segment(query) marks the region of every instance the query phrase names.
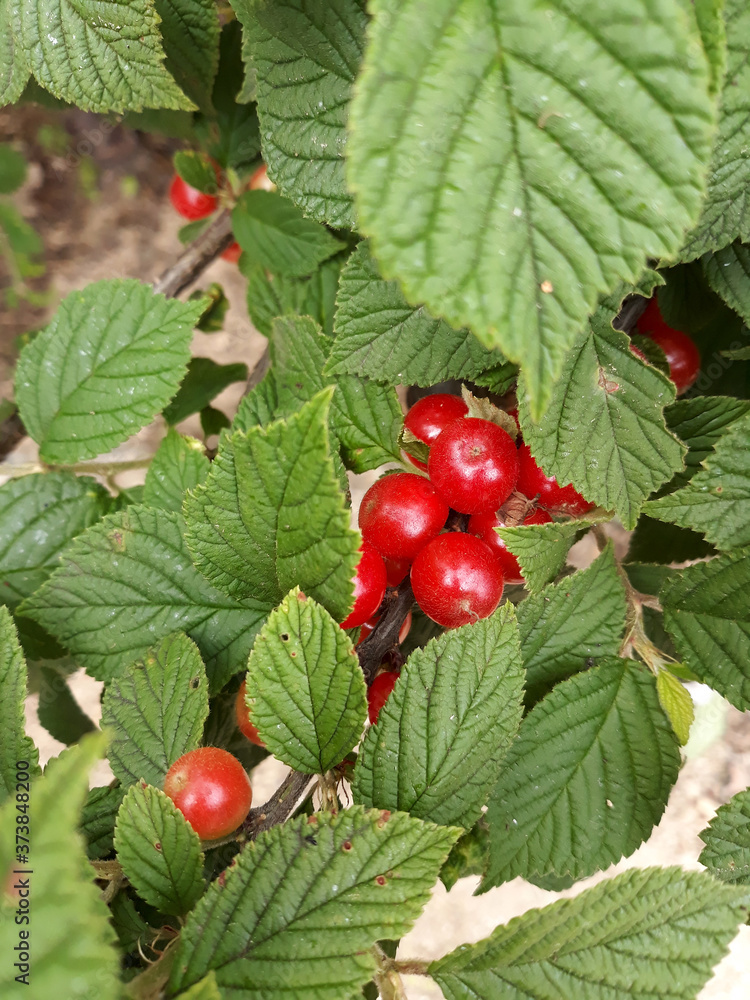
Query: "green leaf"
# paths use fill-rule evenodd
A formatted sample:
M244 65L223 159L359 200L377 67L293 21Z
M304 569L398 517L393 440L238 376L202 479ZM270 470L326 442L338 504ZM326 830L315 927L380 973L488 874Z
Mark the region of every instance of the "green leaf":
M688 741L691 727L695 717L693 703L690 694L680 680L666 669L661 669L657 675L656 684L659 703L667 716L681 746L685 745Z
M220 365L208 358L195 357L190 360L187 372L176 395L163 411L164 419L171 425L175 425L194 413L201 411L231 384L248 380L248 369L244 363L236 363Z
M519 371L518 366L511 362L507 361L488 370L473 378L476 385L482 386L499 395L503 395L511 389L517 381Z
M17 901L0 895L0 951L9 957L20 943L29 943L31 953L30 968L25 994L13 979L24 971L12 966L16 959L4 962L0 970L0 993L5 997L95 997L99 1000L120 1000L119 957L114 946L115 934L108 920L109 911L93 881L94 872L87 863L80 834L76 830L81 806L86 796L88 773L103 751L106 740L100 735L87 737L81 745L66 751L47 765L44 775L33 782L28 801L28 822L31 832L30 874L15 875L18 880L28 879L32 895L28 926L14 921ZM25 869L16 860L16 839L14 835L18 803L10 801L0 811L0 869L4 880L10 869ZM31 933L27 942L20 939L21 929Z
M336 337L326 369L327 373L361 375L378 381L428 386L455 377L471 378L502 360L498 352L488 351L467 329L455 330L445 322L430 315L424 307L414 307L407 302L396 281L387 281L381 276L366 241L361 243L350 257L341 274L334 327Z
M68 746L78 742L88 733L96 730L96 726L89 717L81 708L70 689L64 675L53 667L42 665L40 669L41 676L37 712L40 723L50 734L55 739Z
M21 47L14 36L11 20L13 16L12 6L13 0L0 0L0 107L17 102L21 96L29 78L30 72Z
M216 195L218 191L216 171L212 163L207 156L194 150L183 150L174 154L174 170L186 184L201 192Z
M545 908L526 912L475 945L463 946L428 968L448 1000L547 1000L608 1000L627 996L635 998L658 997L668 1000L693 1000L708 979L746 917L747 901L746 892L719 885L703 872L686 872L675 867L631 870L603 882L572 899L559 901Z
M686 486L674 493L648 503L644 509L650 516L704 533L707 540L721 549L735 548L750 544L750 453L747 446L750 429L750 411L735 421L718 440L712 453L703 461L701 469Z
M696 532L670 524L658 521L642 513L631 536L628 551L628 560L640 562L666 563L692 561L716 554L715 548Z
M750 360L750 346L742 348L739 348L735 350L726 350L721 352L722 356L732 360Z
M521 567L527 589L532 593L536 593L557 576L565 564L568 552L575 539L576 534L582 529L590 528L590 522L571 521L539 525L526 525L496 529L498 534L518 561Z
M25 734L25 713L24 709L27 692L27 674L26 665L11 615L7 609L0 606L0 731L4 734L0 744L0 804L16 793L17 762L28 761L30 777L39 773L38 753L32 739Z
M240 198L232 213L232 224L236 240L250 259L271 271L290 276L302 276L310 273L323 261L342 249L342 244L328 233L319 223L305 217L293 203L273 192L256 190L245 192Z
M181 435L171 427L154 456L147 472L144 486L143 501L148 506L159 507L179 513L182 508L185 492L203 483L209 474L210 466L203 444L195 438Z
M160 19L152 0L117 0L115 8L102 0L23 0L14 6L14 28L19 46L27 57L36 80L54 96L86 111L109 112L140 111L144 108L163 108L191 110L196 106L181 91L163 64L165 56L159 27Z
M203 664L196 645L182 633L178 632L166 638L141 661L137 661L105 688L102 709L102 726L112 732L109 754L110 766L123 785L128 785L142 778L150 784L160 786L171 765L187 752L199 746L208 712L208 686Z
M163 39L165 57L165 66L185 95L204 111L211 109L211 95L219 61L219 39L220 29L216 6L212 0L154 0L155 8L161 20L160 28Z
M182 520L172 512L133 505L116 514L109 516L79 536L67 551L60 568L23 604L23 612L36 620L63 642L81 665L96 679L109 681L160 640L181 628L195 641L205 661L211 690L219 689L244 664L254 637L270 608L256 601L236 601L213 588L194 568L182 537Z
M258 111L263 137L263 153L270 175L281 191L311 217L337 228L355 228L353 204L344 179L344 158L349 100L361 61L367 20L363 0L316 0L312 3L290 0L279 3L266 0L241 0L236 8L249 43L256 78Z
M585 668L590 658L598 659L618 653L625 625L626 609L625 588L616 567L612 544L587 569L581 570L521 602L516 611L519 627L523 660L526 671L526 696L528 702L534 703L557 682Z
M694 16L709 65L711 81L710 92L713 97L720 93L726 70L726 34L723 15L725 0L683 0L683 8Z
M211 282L205 290L198 289L190 294L189 299L193 300L198 299L208 303L197 324L197 329L207 333L213 333L224 329L225 321L230 304L222 286L216 282ZM205 371L213 372L215 368L222 369L234 366L219 366L207 359L192 358L191 364L202 365ZM187 372L191 371L190 364ZM235 370L239 371L239 365Z
M259 384L243 397L231 425L234 431L247 432L254 427L266 427L282 417L274 374L270 369ZM220 457L224 454L221 446L218 453ZM226 445L222 440L221 445Z
M460 878L482 874L486 868L489 839L489 829L483 817L467 832L463 834L454 846L440 872L440 878L448 892Z
M664 0L657 8L643 0L569 6L544 0L532 5L520 0L502 4L433 2L427 18L421 0L376 0L366 57L350 113L349 182L355 193L361 231L370 236L385 277L398 277L409 300L422 303L456 327L467 325L484 343L523 365L534 420L542 415L569 347L596 304L598 294L639 277L648 257L673 255L699 212L714 122L706 58L678 0Z
M726 396L698 396L688 399L679 399L666 408L665 416L669 429L689 447L685 460L685 470L677 472L673 479L659 491L659 495L676 490L685 485L700 468L705 459L713 452L716 443L732 423L750 411L750 402Z
M745 789L721 806L707 827L699 835L706 845L698 860L716 877L725 882L746 885L750 884L750 789Z
M219 992L214 972L212 971L206 977L183 993L181 994L182 1000L223 1000Z
M322 774L340 762L360 739L367 713L366 687L358 659L348 636L322 607L295 588L271 614L256 639L248 661L247 696L254 723L269 751L289 766L304 773Z
M0 487L0 602L14 605L37 589L59 563L59 555L77 535L105 515L112 498L95 480L62 472L51 472L10 479Z
M559 683L525 718L489 804L490 858L482 892L517 876L554 874L583 878L631 854L645 840L661 817L681 764L676 738L659 704L654 677L634 661L607 658L598 666Z
M674 399L674 386L665 376L630 353L628 336L612 328L609 314L603 309L591 318L590 327L581 334L566 359L561 377L555 385L549 407L538 424L531 422L526 377L522 372L519 394L521 423L525 439L540 466L561 483L570 483L588 499L616 512L626 528L634 527L643 500L682 466L683 448L665 424L663 406Z
M184 509L187 522L186 539L198 569L229 594L253 596L270 610L296 585L324 606L337 620L343 620L351 609L353 590L352 581L358 560L358 535L349 527L349 513L336 480L329 449L327 425L332 388L317 395L286 420L226 436L206 483L187 496Z
M200 417L201 429L206 439L214 435L219 435L221 431L231 426L231 422L224 412L211 406L208 406L200 411Z
M471 828L479 816L520 723L524 676L516 620L509 602L487 619L450 631L412 653L375 726L368 729L357 763L353 788L354 799L369 807L399 810L441 824Z
M86 842L87 856L92 860L105 857L114 851L114 831L117 814L124 795L124 790L119 784L114 787L108 786L91 788L83 807L79 828Z
M71 463L109 451L152 420L175 393L187 366L193 326L203 310L203 302L185 303L153 293L151 287L130 279L97 282L66 297L50 324L24 348L19 359L16 378L16 398L21 416L30 435L39 443L41 459L51 463Z
M708 684L741 710L750 709L750 607L747 596L750 585L750 549L745 548L687 568L667 580L660 593L666 629L673 638L680 658L704 683Z
M701 262L705 276L710 286L723 300L731 308L741 316L746 325L750 325L750 248L737 242L704 256Z
M0 143L0 194L9 194L17 190L23 183L26 177L27 165L25 157L7 143Z
M129 789L118 812L115 834L115 848L124 873L140 897L163 913L180 916L189 912L204 893L205 887L202 875L204 859L201 849L200 839L182 814L164 792L143 782L138 782Z
M680 258L689 261L709 251L718 250L738 238L747 241L750 237L750 207L745 193L750 182L750 162L745 149L750 112L750 10L744 0L726 0L724 13L727 47L727 67L720 99L719 125L709 172L707 192L700 219L686 239Z
M234 991L276 1000L349 1000L373 975L376 961L370 949L379 940L397 940L408 931L426 903L441 866L459 831L424 823L402 814L389 815L353 807L335 815L319 813L313 817L301 816L262 834L239 854L235 863L227 872L224 886L213 883L185 923L166 995L173 997L214 969L220 992ZM283 979L279 975L280 961L285 965Z

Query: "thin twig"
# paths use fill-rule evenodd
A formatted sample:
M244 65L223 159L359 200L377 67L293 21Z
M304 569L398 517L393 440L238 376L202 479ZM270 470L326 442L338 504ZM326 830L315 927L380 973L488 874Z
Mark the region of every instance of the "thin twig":
M283 822L291 816L299 801L308 788L313 779L312 775L302 773L291 770L273 796L264 805L251 809L242 826L242 830L248 839L254 839L261 833Z
M233 240L231 214L229 210L224 210L217 217L198 237L195 241L188 245L175 263L164 272L153 284L154 291L173 298L195 281L205 268L231 244Z
M414 603L414 596L408 576L396 589L387 591L383 609L379 621L371 633L357 648L357 652L366 683L371 685L384 657L394 645L397 645L399 632L406 616Z

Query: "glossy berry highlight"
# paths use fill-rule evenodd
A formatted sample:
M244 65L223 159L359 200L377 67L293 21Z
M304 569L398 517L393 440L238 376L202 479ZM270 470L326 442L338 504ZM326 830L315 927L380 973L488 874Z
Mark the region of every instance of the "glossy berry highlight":
M412 560L423 547L443 529L449 513L449 507L426 478L410 473L397 473L384 476L369 488L363 498L359 510L358 521L364 540L374 546L383 557L394 560Z
M237 725L244 736L256 745L260 747L266 747L261 739L256 728L250 719L250 711L246 703L246 682L244 679L237 694L235 705L235 710Z
M412 567L411 580L415 598L422 610L436 623L448 628L453 628L488 617L498 606L503 590L503 575L498 561L485 543L472 535L456 532L441 535L425 546L416 558Z
M170 184L169 193L170 202L177 213L191 221L196 221L207 217L216 209L218 201L215 196L202 192L186 183L179 175L175 174Z
M536 499L538 504L548 511L565 513L573 517L579 517L594 508L595 504L589 502L569 484L561 487L554 476L547 476L532 456L529 446L524 443L518 448L519 470L517 490L529 499Z
M432 394L419 399L409 410L404 420L404 427L429 448L449 423L468 414L468 407L461 397L449 394ZM424 471L428 470L427 465L407 453L407 457L411 463Z
M363 541L360 547L361 556L354 576L354 605L351 611L341 624L341 628L350 629L362 625L375 614L383 600L387 584L386 568L383 559L370 543Z
M450 507L462 513L471 514L499 509L516 486L519 469L519 461L515 443L508 433L497 425L486 420L468 417L453 421L439 435L431 446L428 463L429 477L440 495Z
M469 533L481 539L490 549L499 563L506 584L521 584L525 582L518 561L494 528L506 526L504 522L493 512L479 514L472 515L469 520L467 529ZM539 508L523 518L523 525L551 523L552 517L544 510Z
M235 831L246 817L252 801L252 791L249 779L239 760L225 750L214 747L202 747L184 754L169 769L164 780L164 791L172 800L201 839L207 841L221 838Z

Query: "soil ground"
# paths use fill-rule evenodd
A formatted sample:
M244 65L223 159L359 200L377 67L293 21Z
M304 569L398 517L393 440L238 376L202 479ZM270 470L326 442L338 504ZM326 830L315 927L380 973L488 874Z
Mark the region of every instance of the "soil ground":
M17 337L43 324L65 293L99 279L126 276L152 280L180 253L177 231L181 225L166 199L174 141L156 139L118 127L103 132L100 119L78 112L55 114L32 106L0 112L0 141L12 141L30 160L29 178L15 200L24 217L38 229L44 241L48 273L33 282L35 290L48 293L45 307L26 305L11 311L0 302L0 398L10 395ZM750 784L750 726L747 718L715 696L708 698L707 689L695 688L699 712L686 762L661 823L641 849L614 869L579 884L563 895L570 895L624 867L676 864L695 869L702 844L698 837L719 805ZM438 886L428 908L401 946L401 957L435 958L461 943L475 941L489 934L496 925L559 897L518 879L479 897L471 896L479 880L463 879L448 893ZM263 351L264 339L250 326L244 300L244 283L235 266L219 261L204 275L203 286L213 279L222 283L232 305L224 331L212 335L196 334L194 352L221 362L244 361L251 367ZM714 978L701 993L701 1000L745 1000L750 982L750 928L743 928ZM153 452L166 428L158 421L112 453L115 459L143 458ZM101 686L80 672L74 676L73 687L85 711L97 721ZM282 766L267 760L253 776L256 803L264 801L284 775ZM62 749L37 723L35 695L28 697L29 727L45 761ZM417 977L406 977L410 1000L432 1000L441 994ZM227 390L216 403L231 416L243 389L240 384ZM10 462L34 461L36 447L27 439L13 452ZM93 785L110 780L104 763L92 777ZM131 485L143 475L136 472L121 476L121 485ZM592 554L583 547L577 552L579 565L588 561ZM187 422L180 429L197 434L198 424ZM0 288L7 279L0 260Z

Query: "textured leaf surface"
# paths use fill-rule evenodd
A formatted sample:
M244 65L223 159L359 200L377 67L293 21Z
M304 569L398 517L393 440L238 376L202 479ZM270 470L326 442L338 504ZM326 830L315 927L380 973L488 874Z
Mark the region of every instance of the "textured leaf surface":
M85 839L88 859L102 858L114 851L114 831L117 814L124 795L124 790L119 784L114 787L106 786L99 786L90 789L82 810L79 828Z
M454 846L440 872L440 878L448 892L460 878L475 875L480 875L485 871L489 841L489 829L483 817L475 825L472 829L462 835Z
M12 0L0 0L0 107L17 102L27 83L30 71L22 52L14 36L11 26L12 9L11 11Z
M0 487L0 602L13 605L36 590L59 563L59 556L73 538L104 515L112 501L109 494L93 479L60 472L24 476L10 480Z
M666 426L662 407L674 399L674 385L662 374L630 353L628 336L611 328L610 315L603 309L592 318L589 328L580 335L566 358L561 377L555 385L549 407L537 425L530 420L529 405L521 389L520 415L525 439L538 462L548 475L554 475L560 483L572 483L580 493L608 510L615 510L626 527L634 527L643 500L682 466L683 448Z
M208 715L208 687L204 667L195 644L182 633L178 632L166 638L140 661L136 661L106 687L102 707L102 726L110 731L112 736L108 755L112 769L123 785L129 785L141 778L150 784L160 786L170 766L184 754L200 745L204 722Z
M27 761L30 766L29 772L32 776L39 771L38 762L38 752L32 739L25 734L25 701L27 694L27 673L26 664L18 640L13 620L7 608L0 606L0 731L4 734L0 744L0 804L15 792L16 786L17 761Z
M723 881L743 885L750 885L750 789L745 789L719 808L716 815L709 824L699 835L706 845L701 854L699 860L716 877Z
M526 586L531 593L536 593L556 576L564 566L568 552L578 531L590 525L586 522L573 521L562 523L550 523L543 525L523 525L516 527L498 529L497 532L517 559L522 569Z
M367 714L366 684L349 637L322 607L295 588L272 613L257 637L248 661L247 694L253 721L269 751L289 766L304 773L321 774L340 762L359 740Z
M704 256L701 263L706 277L712 289L733 309L740 315L746 324L750 326L750 248L737 242ZM750 125L750 112L747 120Z
M148 506L159 507L176 512L181 512L186 490L195 488L207 478L210 468L210 464L206 456L203 444L195 438L181 435L171 428L155 453L147 472L144 486L143 501Z
M200 411L213 401L217 395L230 385L237 382L246 380L248 376L247 366L241 362L224 365L217 364L209 358L193 357L190 361L187 372L176 395L165 409L163 415L169 424L177 424L192 414Z
M344 179L344 157L349 100L362 56L366 23L363 0L283 0L244 0L236 6L249 41L257 84L258 111L263 138L263 154L272 178L282 193L298 204L308 216L337 228L354 228L355 222L352 200Z
M676 867L628 871L583 892L574 899L559 901L543 909L528 911L475 945L461 948L428 967L448 1000L546 1000L610 1000L621 997L645 998L658 996L662 1000L692 1000L706 982L746 916L748 898L743 891L719 885L703 872L685 872Z
M19 946L19 930L30 931L31 954L29 986L23 987L13 980L20 972L7 960L0 969L0 993L4 997L80 997L91 996L101 1000L119 1000L121 993L119 956L114 946L115 935L108 920L109 912L93 879L94 872L87 863L80 834L76 830L81 806L86 796L88 772L104 750L105 739L93 736L50 762L43 775L33 783L29 797L29 826L32 832L29 878L34 900L29 925L18 925L14 918L18 901L0 893L0 948L6 956L14 955L13 948ZM0 811L0 871L26 867L15 862L16 802L7 802Z
M535 419L540 417L568 348L595 305L597 294L639 277L647 258L677 252L685 229L698 217L714 117L705 55L677 1L614 0L604 6L517 0L506 4L378 0L362 73L351 109L349 172L361 224L387 277L399 277L410 300L421 302L455 326L468 325L483 342L523 365Z
M97 282L80 291L73 292L63 301L51 323L22 350L16 376L16 397L21 415L30 435L40 444L40 456L47 462L72 463L110 450L147 423L161 410L175 393L187 366L193 327L204 307L202 301L186 303L155 294L150 287L132 279Z
M527 874L587 876L632 853L648 836L662 814L681 765L676 738L660 706L653 676L633 661L610 658L597 667L561 682L526 716L489 803L490 859L482 890Z
M750 709L750 604L747 597L750 586L750 549L746 548L688 568L666 581L659 597L665 612L664 619L667 630L674 640L680 658L702 681L715 689L741 710Z
M309 275L323 261L342 249L342 244L317 222L304 217L301 211L290 201L273 192L256 190L244 192L232 213L233 230L237 241L250 260L259 264L272 272L290 276Z
M375 726L368 730L358 758L353 789L354 799L370 807L401 810L434 822L470 828L477 820L520 722L524 678L515 615L508 603L487 619L448 632L411 654Z
M210 0L154 0L155 8L161 20L160 30L162 35L165 55L165 65L185 95L203 110L211 109L211 94L219 60L219 20L215 4Z
M614 551L610 545L590 566L529 597L518 605L517 612L523 660L526 671L526 693L528 701L535 701L555 683L586 667L588 659L617 654L625 624L626 603L624 586L615 566Z
M698 224L688 237L680 256L682 260L691 260L706 252L720 249L738 238L747 241L750 236L750 201L747 196L750 185L750 158L747 151L747 130L750 123L750 10L744 0L726 0L724 8L727 48L726 73L720 99L719 125L709 172L707 195Z
M720 549L735 548L750 544L750 450L748 444L750 433L750 412L733 423L717 442L713 453L704 460L703 466L686 486L674 493L648 503L645 509L650 516L702 532L706 538Z
M152 0L115 0L111 3L100 0L16 0L13 11L16 35L38 82L55 96L86 111L109 112L140 111L145 108L193 109L194 105L181 91L165 67L159 18Z
M175 513L133 504L121 513L111 515L79 536L67 552L62 565L24 605L24 612L42 624L67 647L76 658L97 679L110 680L160 640L180 628L195 641L205 661L210 687L217 690L244 664L252 642L269 608L256 601L236 601L213 588L194 568L182 537L182 523Z
M97 728L89 717L81 708L71 690L63 674L53 667L42 665L40 669L39 699L37 707L37 713L40 724L48 731L53 738L68 746L80 741L85 734L93 731Z
M167 993L171 997L200 979L212 968L223 996L233 991L238 996L268 1000L349 1000L372 976L375 961L369 949L378 940L397 940L408 931L427 901L441 866L459 832L425 823L402 814L389 816L355 807L333 815L319 813L313 820L302 815L261 835L238 855L235 866L227 870L224 887L214 883L185 923Z
M684 459L686 467L684 471L678 471L669 484L662 488L659 493L670 492L685 485L699 469L704 460L713 452L715 444L733 422L750 411L750 402L726 396L699 396L687 399L679 399L666 408L665 415L668 428L688 446L688 452Z
M205 886L202 873L204 860L199 837L169 797L161 790L140 782L131 787L125 797L118 813L115 835L115 848L124 873L140 897L163 913L181 915L190 911L203 893Z
M679 743L683 746L688 742L690 731L695 715L692 699L690 694L680 680L666 669L661 669L658 674L656 680L658 699L671 724Z
M488 351L467 329L455 330L445 322L430 315L424 307L414 307L407 302L396 280L388 281L381 276L369 250L369 242L363 241L354 252L341 273L334 328L336 337L326 369L331 374L352 374L390 383L414 384L427 386L456 377L471 378L503 359L499 353Z
M349 525L349 515L336 479L329 450L327 422L332 390L328 388L286 420L226 436L207 481L186 499L187 541L199 570L228 593L251 596L272 608L297 584L339 620L343 620L352 604L358 540Z

